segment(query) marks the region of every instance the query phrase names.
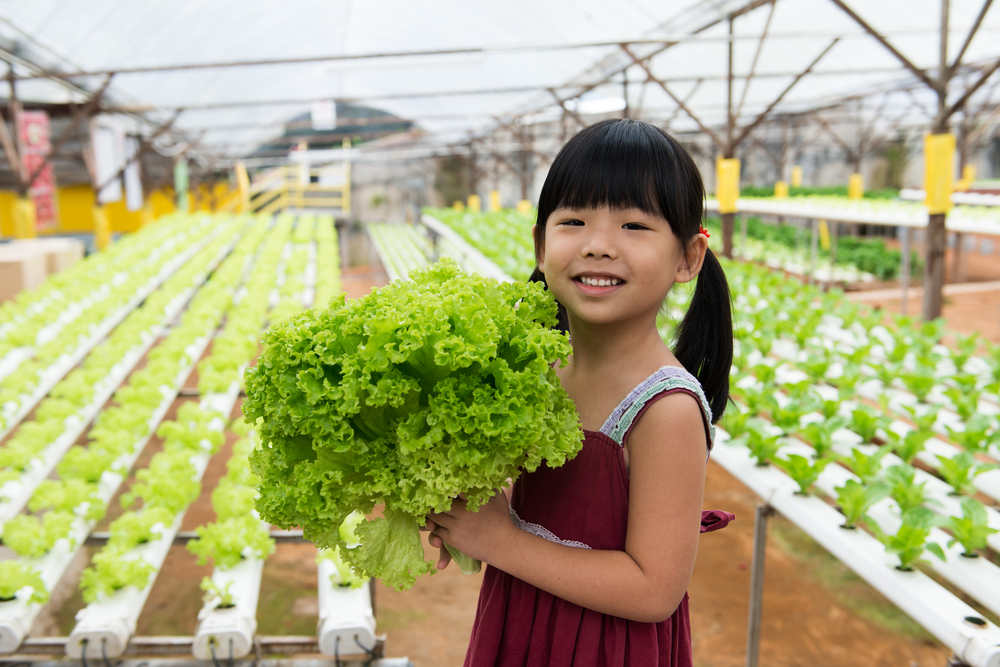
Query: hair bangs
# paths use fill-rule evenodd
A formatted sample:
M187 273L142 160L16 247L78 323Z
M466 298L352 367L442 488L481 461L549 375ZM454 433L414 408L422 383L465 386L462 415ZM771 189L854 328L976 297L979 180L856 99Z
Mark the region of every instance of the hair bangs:
M556 176L551 192L560 194L558 201L551 202L551 210L562 208L581 209L607 207L613 210L638 209L648 214L666 218L666 211L662 210L662 199L658 184L662 182L662 174L647 136L641 132L609 132L591 142L581 142L578 155L569 156ZM609 130L619 129L612 126Z

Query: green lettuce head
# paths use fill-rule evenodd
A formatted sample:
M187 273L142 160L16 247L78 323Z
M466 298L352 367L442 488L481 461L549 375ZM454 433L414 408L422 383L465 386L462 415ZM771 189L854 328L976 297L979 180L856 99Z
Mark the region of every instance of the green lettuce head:
M262 446L251 454L251 466L261 482L256 507L262 518L281 527L299 526L320 548L346 547L338 528L353 510L369 514L377 504L384 504L386 517L367 522L356 529L363 545L341 551L360 575L379 577L397 589L409 588L420 574L434 569L424 559L418 529L427 513L448 511L453 498L464 492L471 510L479 509L502 485L545 462L555 468L579 452L583 440L574 406L559 383L552 364L566 359L571 350L567 336L551 328L557 315L555 299L538 283L506 283L463 273L451 259L442 261L354 301L334 301L328 310L312 309L273 327L262 336L263 350L257 364L246 371L243 411L248 423L257 423Z

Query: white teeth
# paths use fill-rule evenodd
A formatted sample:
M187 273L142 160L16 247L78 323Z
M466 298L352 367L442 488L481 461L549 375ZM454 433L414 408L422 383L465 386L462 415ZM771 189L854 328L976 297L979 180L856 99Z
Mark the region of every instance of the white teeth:
M618 279L601 279L583 276L579 278L583 283L592 286L612 286L620 284L622 281Z

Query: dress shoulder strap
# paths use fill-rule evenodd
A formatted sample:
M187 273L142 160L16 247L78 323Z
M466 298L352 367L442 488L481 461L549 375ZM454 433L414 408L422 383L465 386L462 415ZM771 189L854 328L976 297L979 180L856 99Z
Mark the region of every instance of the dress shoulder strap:
M621 446L633 424L647 406L660 396L680 390L690 394L696 398L701 408L710 449L715 440L715 427L713 423L711 410L699 381L685 369L673 366L663 366L632 390L609 417L600 430Z

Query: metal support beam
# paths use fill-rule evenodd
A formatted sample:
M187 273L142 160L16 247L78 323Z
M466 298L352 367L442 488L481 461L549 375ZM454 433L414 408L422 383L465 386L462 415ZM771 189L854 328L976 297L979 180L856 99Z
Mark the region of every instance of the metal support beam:
M705 125L698 117L694 115L684 102L672 93L669 89L662 81L655 77L645 62L638 59L629 49L626 45L622 45L621 47L629 57L645 71L650 80L660 86L661 88L678 106L682 110L702 129L722 151L726 151L726 145L716 133Z
M753 122L743 128L735 140L735 145L739 145L746 136L762 122L773 109L796 84L804 77L810 73L815 66L838 42L840 38L836 38L814 59L806 69L796 76L792 82L778 95L764 111L759 114Z
M932 89L936 88L935 84L923 69L918 68L907 58L896 49L878 32L847 6L843 0L831 0L867 32L878 41L905 66L909 70L928 87Z
M750 600L747 636L746 667L757 667L758 663L762 616L762 604L765 569L767 528L768 518L775 513L773 508L765 502L756 506L751 574Z
M951 78L957 68L961 63L962 59L978 30L983 20L991 5L993 0L985 0L984 4L974 24L970 30L963 44L955 58L952 64L948 69L948 77Z

